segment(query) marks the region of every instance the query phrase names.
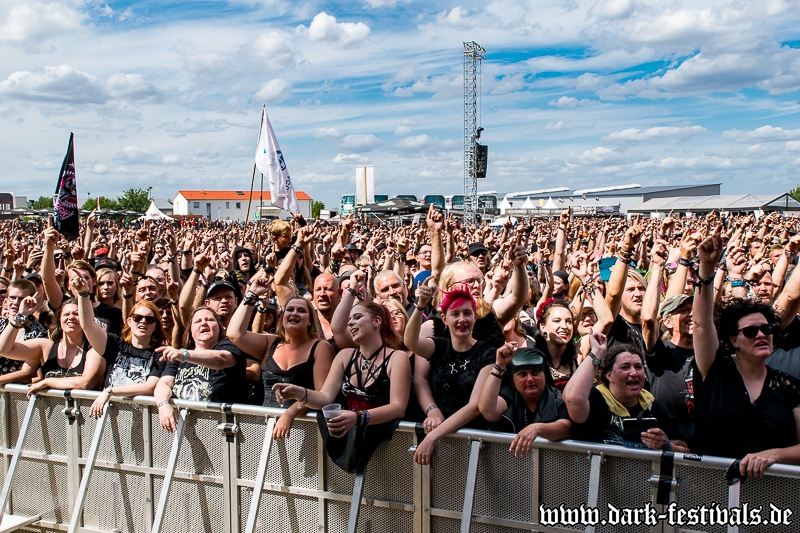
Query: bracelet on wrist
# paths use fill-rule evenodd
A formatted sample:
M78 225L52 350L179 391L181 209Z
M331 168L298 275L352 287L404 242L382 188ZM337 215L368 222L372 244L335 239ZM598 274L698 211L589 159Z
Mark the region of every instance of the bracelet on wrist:
M432 411L432 410L439 409L439 408L437 405L433 404L427 408L425 413L426 415Z
M180 350L183 355L183 357L181 361L181 363L183 363L187 362L189 355L189 351L185 348L181 348Z
M86 292L78 292L78 296L82 298L91 296L89 291L84 291Z
M252 291L248 291L242 300L242 304L248 306L254 305L258 302L259 298L257 294Z
M506 369L501 367L496 363L493 364L493 369L502 375L506 372Z
M123 294L123 298L125 299L129 299L133 298L134 295L132 294Z
M203 272L199 269L195 267L193 267L192 270L192 272L198 274L198 275L202 275Z
M160 408L166 405L170 405L170 401L168 400L163 400L157 404L157 408Z
M298 254L301 255L303 254L302 248L295 244L292 244L290 248Z

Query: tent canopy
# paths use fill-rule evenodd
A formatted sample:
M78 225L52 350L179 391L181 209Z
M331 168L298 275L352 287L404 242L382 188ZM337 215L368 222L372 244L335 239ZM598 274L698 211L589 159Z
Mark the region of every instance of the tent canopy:
M548 199L545 203L543 207L543 209L559 209L557 205L553 202L552 197L548 197Z
M139 219L148 220L174 220L173 218L163 213L155 204L151 199L150 205L144 215Z

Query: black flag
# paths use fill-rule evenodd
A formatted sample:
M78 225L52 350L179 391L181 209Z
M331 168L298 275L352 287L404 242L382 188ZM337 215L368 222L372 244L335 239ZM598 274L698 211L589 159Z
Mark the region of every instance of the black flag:
M68 240L75 240L79 234L79 214L77 202L77 191L73 144L73 133L70 133L68 149L61 168L55 193L56 197L53 218L53 226Z

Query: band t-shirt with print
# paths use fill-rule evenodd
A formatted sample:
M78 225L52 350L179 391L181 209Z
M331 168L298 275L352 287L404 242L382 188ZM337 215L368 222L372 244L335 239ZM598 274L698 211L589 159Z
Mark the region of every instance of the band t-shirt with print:
M155 351L157 346L146 349L136 348L115 334L107 333L106 352L102 355L106 361L108 369L104 387L112 386L116 387L125 385L145 383L149 377L160 378L166 366L166 361L160 361L160 355Z
M246 355L228 339L223 339L215 345L213 349L227 351L234 355L236 360L233 366L223 369L212 369L187 362L169 361L162 375L175 377L173 392L176 398L195 401L229 403L239 403L244 401L246 390L245 384L246 378Z

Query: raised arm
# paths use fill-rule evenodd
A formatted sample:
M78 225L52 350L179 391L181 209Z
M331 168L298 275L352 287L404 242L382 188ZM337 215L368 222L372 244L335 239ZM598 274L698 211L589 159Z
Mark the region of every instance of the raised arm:
M695 353L695 362L704 380L714 362L719 345L717 334L713 321L713 291L710 285L705 285L704 280L712 279L722 252L722 242L719 234L721 225L713 233L699 244L697 248L700 262L698 272L699 282L693 302L693 310L692 314L694 327L693 336L693 342Z
M478 407L481 415L489 422L497 422L508 407L507 403L499 394L503 380L502 374L493 369L487 378L481 390L478 403ZM496 358L495 365L506 371L514 355L514 346L510 343L506 343L496 351Z
M786 329L800 310L800 268L794 268L784 288L776 300L774 306L777 313L781 321L781 326ZM785 256L780 259L788 264L789 256L794 257L800 244L800 236L796 236L792 238L787 246ZM773 278L778 284L783 279L779 280Z
M571 214L571 207L569 207L561 213L558 226L555 247L555 254L553 260L553 269L557 271L562 270L565 263L565 249L567 232L569 229Z
M492 304L497 319L500 324L506 324L516 316L528 299L530 287L525 266L527 262L527 253L524 247L520 243L522 234L518 233L509 253L513 260L513 270L511 278L509 282L510 294L506 297L495 300Z
M420 336L423 317L423 310L432 299L434 287L430 276L424 283L419 286L416 292L417 302L406 326L404 334L404 344L414 353L426 359L430 359L435 350L435 343L431 338Z
M254 306L262 296L269 292L268 281L264 278L257 278L251 283L250 288L234 313L226 330L228 338L239 348L244 352L258 358L262 359L269 345L278 338L274 335L255 333L247 330Z
M580 364L575 372L568 382L564 390L563 397L568 409L570 419L578 425L587 421L590 411L589 395L594 384L597 367L591 357L586 357ZM607 337L601 333L593 332L590 337L591 351L601 362L605 354L607 343Z
M107 340L107 333L97 324L95 320L87 282L82 276L77 276L72 280L71 285L78 294L78 307L80 324L88 341L95 350L100 354L104 354L106 350Z
M47 226L44 231L44 252L40 268L40 274L42 278L45 296L51 307L54 309L58 309L63 301L64 295L56 277L55 268L54 251L58 238L58 231L52 225L52 217L49 217Z
M611 269L611 276L606 286L606 302L614 317L618 316L622 303L622 298L627 278L628 267L632 254L632 250L638 242L642 234L642 230L638 223L638 216L636 223L628 229L623 237L623 242L619 252L619 259Z
M649 280L642 304L642 332L644 339L646 349L649 351L653 350L658 339L660 331L658 320L658 314L660 299L660 292L662 276L668 253L666 240L656 239L651 254L651 259L650 263L651 267Z
M445 253L441 235L444 224L444 218L441 212L435 211L435 205L431 204L426 219L426 223L430 234L431 244L431 276L436 284L445 266Z

